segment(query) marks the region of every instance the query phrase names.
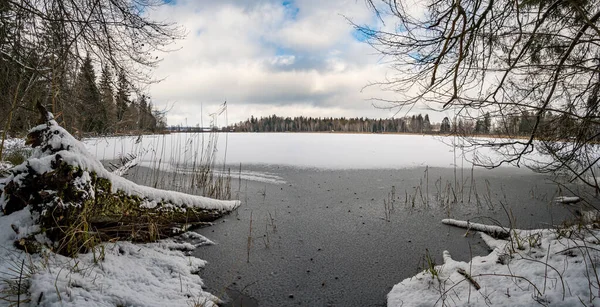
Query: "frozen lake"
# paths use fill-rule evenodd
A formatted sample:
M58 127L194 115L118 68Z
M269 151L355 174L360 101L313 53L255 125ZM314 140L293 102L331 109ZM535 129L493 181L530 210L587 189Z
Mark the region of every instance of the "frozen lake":
M473 152L458 149L454 151L450 145L459 141L453 137L440 137L428 135L368 134L306 133L218 133L212 141L209 134L176 133L167 135L154 135L135 137L118 137L86 140L88 149L102 159L109 160L128 153L139 153L146 166L153 166L160 159L163 167L182 165L199 159L202 155L202 145L216 140L217 144L216 160L232 165L280 165L307 168L336 169L396 169L425 166L436 167L451 167L455 164L460 167L470 167L469 161L473 159Z
M477 234L465 236L464 230L440 224L441 219L448 217L508 225L510 220L521 228L544 227L572 216L568 209L552 201L559 192L551 177L537 174L523 168L505 167L493 170L472 169L468 160L473 154L447 146L455 139L413 135L274 133L218 134L218 140L210 140L208 134L181 134L89 140L85 144L101 159L110 160L129 153L138 153L143 166L130 171L129 178L140 183L185 191L185 173L202 154L202 143L218 141L217 161L232 166L232 196L242 200L242 208L213 226L197 230L218 244L197 249L193 254L210 262L201 274L210 292L220 297L233 299L228 306L385 306L385 296L394 284L415 274L423 265L423 257L427 251L440 263L442 250L449 250L455 259L464 260L489 252ZM153 176L159 166L166 171L178 169L179 175L166 172ZM241 162L243 171L237 172Z

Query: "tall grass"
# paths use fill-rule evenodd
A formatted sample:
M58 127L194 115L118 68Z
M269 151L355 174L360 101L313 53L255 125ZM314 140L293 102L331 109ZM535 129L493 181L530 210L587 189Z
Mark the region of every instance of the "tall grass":
M19 306L30 302L30 294L31 278L39 268L35 266L31 260L16 254L10 254L5 258L0 258L1 261L8 265L6 266L6 270L0 272L0 304L6 304L9 306Z
M88 143L97 141L96 154L100 159L106 156L118 157L121 165L112 165L116 168L132 159L136 160L138 166L129 170L125 176L135 182L157 188L204 196L219 199L231 199L231 170L227 167L226 160L217 161L219 138L222 134L211 129L211 132L176 133L157 135L143 135L132 137L109 138L105 140L88 140ZM224 113L223 107L220 112L211 114L211 127L217 125L218 116ZM102 147L112 149L112 153L102 152ZM105 141L113 146L102 146Z

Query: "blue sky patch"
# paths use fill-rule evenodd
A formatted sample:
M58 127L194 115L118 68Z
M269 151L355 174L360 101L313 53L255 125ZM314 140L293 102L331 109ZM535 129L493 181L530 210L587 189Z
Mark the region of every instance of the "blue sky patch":
M294 54L293 50L289 48L287 48L280 46L276 46L276 51L275 55L277 56L292 55Z
M401 23L396 26L396 33L403 33L408 31L408 30L403 23Z
M363 26L359 29L354 29L351 35L355 38L354 39L360 42L365 42L375 37L377 33L377 31L365 25L366 26Z
M376 37L377 32L380 28L381 22L377 14L373 14L371 17L371 21L364 24L360 25L360 29L355 28L352 33L353 38L357 41L361 42L365 42Z
M296 20L299 12L299 8L296 6L295 1L291 0L286 0L282 2L282 6L284 7L285 11L286 17L293 20Z
M260 44L266 48L270 49L275 51L275 56L286 56L295 55L296 51L292 48L287 47L276 42L270 40L266 40L263 36L259 40Z

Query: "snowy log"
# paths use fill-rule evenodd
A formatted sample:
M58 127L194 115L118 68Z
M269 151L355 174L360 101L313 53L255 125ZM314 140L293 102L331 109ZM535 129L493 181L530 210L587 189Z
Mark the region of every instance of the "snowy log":
M555 198L555 202L565 204L574 204L580 202L582 199L580 197L574 196L559 196Z
M509 229L504 228L499 226L488 225L466 221L451 219L443 219L442 223L450 225L467 229L470 229L478 231L483 232L495 238L500 239L507 239L510 235Z
M42 123L29 131L27 143L33 146L32 156L22 164L11 169L8 177L0 181L1 192L0 207L5 216L29 206L41 229L53 243L52 247L59 253L70 255L85 251L101 241L120 239L148 242L176 234L175 230L215 220L237 208L241 202L219 200L176 192L156 189L138 185L106 170L99 161L88 152L83 145L54 121L53 116L39 105L42 116Z

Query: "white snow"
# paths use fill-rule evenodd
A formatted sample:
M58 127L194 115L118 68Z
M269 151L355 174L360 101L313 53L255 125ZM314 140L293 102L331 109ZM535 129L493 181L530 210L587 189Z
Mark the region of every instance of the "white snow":
M250 171L242 170L240 173L239 169L228 169L228 171L220 170L219 171L220 165L212 169L214 176L231 176L231 178L238 178L244 180L267 183L277 185L282 184L286 184L286 182L281 176L268 172ZM171 166L165 164L159 168L164 171L175 172L178 174L193 174L198 172L188 165ZM146 161L135 164L152 169L155 167L152 162ZM114 173L121 172L122 166L118 169L112 172Z
M4 141L4 148L5 152L9 152L13 150L26 150L25 140L20 138L6 138Z
M395 285L388 295L387 306L531 306L535 305L552 306L591 306L600 304L599 276L600 260L600 230L590 227L585 226L564 229L526 230L510 230L510 239L504 240L495 239L483 233L479 233L492 251L489 255L473 257L470 262L454 261L446 250L443 255L444 263L435 267L438 276L434 277L428 269ZM444 220L447 224L487 231L504 229L498 226L469 223L464 221ZM482 289L476 290L474 285L463 275L459 273L459 269L465 270Z
M480 231L480 232L496 234L506 234L510 231L504 227L493 225L488 225L466 221L451 219L442 219L442 223L463 228L470 230Z
M8 138L4 140L3 153L3 157L5 157L16 151L26 155L30 152L31 148L25 145L25 140L18 138ZM12 163L5 161L0 161L0 173L13 167Z
M199 246L213 243L196 233L186 233L180 238L167 239L155 243L137 244L121 241L113 243L105 243L97 247L95 253L80 254L78 258L69 258L46 251L40 254L28 255L13 247L13 241L24 234L28 227L33 227L29 207L4 217L0 212L0 305L17 299L16 295L8 295L6 279L19 280L20 269L24 259L25 268L23 272L23 288L29 294L22 294L21 299L30 298L34 305L47 306L190 306L200 302L204 306L216 306L217 298L202 289L202 279L195 273L207 263L200 259L186 255L186 251L190 251ZM11 224L19 225L19 237L12 228Z
M555 201L558 203L569 204L576 203L582 200L580 197L574 196L559 196L555 198Z
M468 160L473 160L473 151L457 149L455 161L453 148L448 145L456 140L452 137L442 137L426 135L376 134L301 133L229 133L225 143L225 136L220 133L216 156L217 164L224 162L230 165L248 164L279 165L307 168L336 169L398 169L425 166L436 167L451 167L455 164L470 167ZM140 158L140 165L170 169L192 164L195 160L199 161L202 153L197 150L202 147L202 134L184 133L174 133L169 135L155 135L135 137L116 137L97 139L88 139L84 141L87 148L101 160L113 160L124 154L134 153ZM482 148L480 153L493 155L493 151Z
M23 291L20 296L21 301L30 299L32 305L49 306L215 306L219 299L202 289L203 283L197 273L207 262L189 255L195 248L213 242L196 233L185 233L181 236L164 240L154 243L138 244L122 241L102 243L86 254L81 254L75 259L56 254L44 247L40 253L29 255L15 248L14 241L34 234L37 241L44 243L49 241L34 222L38 220L30 210L30 205L21 210L5 216L0 212L0 304L17 305L17 293L13 290L19 282ZM84 145L51 120L50 134L43 134L49 146L36 147L28 161L15 167L8 177L0 179L0 190L10 179L18 184L24 174L14 175L18 171L25 171L30 168L41 174L52 170L51 162L59 157L71 165L81 166L85 173L73 183L88 193L93 198L93 190L88 189L91 178L90 173L95 171L98 176L111 179L113 192L119 191L144 198L143 207L153 207L163 200L182 208L194 207L229 211L240 205L240 201L224 201L198 196L140 186L106 170L87 150ZM35 127L30 131L38 131L47 128L46 124ZM0 207L4 206L6 199L4 193L0 201Z
M281 177L277 175L270 173L266 172L248 171L244 171L240 172L232 172L231 175L232 178L239 178L243 180L247 180L251 181L267 183L278 185L281 184L286 184L286 181ZM215 173L223 175L223 172L216 171Z
M172 191L162 190L136 184L119 176L106 170L102 164L90 153L82 143L78 141L65 130L52 120L50 121L52 133L47 134L50 136L47 142L51 149L38 147L33 150L31 158L27 162L15 167L15 170L25 170L30 167L40 174L51 171L51 161L55 160L57 154L66 162L71 165L76 165L89 172L95 172L100 177L109 179L112 183L112 192L121 191L129 195L135 195L158 202L165 201L182 208L191 207L222 210L225 211L232 210L239 206L240 202L236 200L232 201L226 201ZM32 128L31 131L37 131L47 128L46 123ZM14 176L10 175L6 180L10 180L14 178L18 180L20 175Z
M124 164L120 166L116 169L112 171L112 173L118 176L122 176L125 175L128 170L134 167L139 163L137 157L134 157L134 158L127 160Z
M0 172L7 170L12 167L14 166L9 162L7 161L0 161Z

